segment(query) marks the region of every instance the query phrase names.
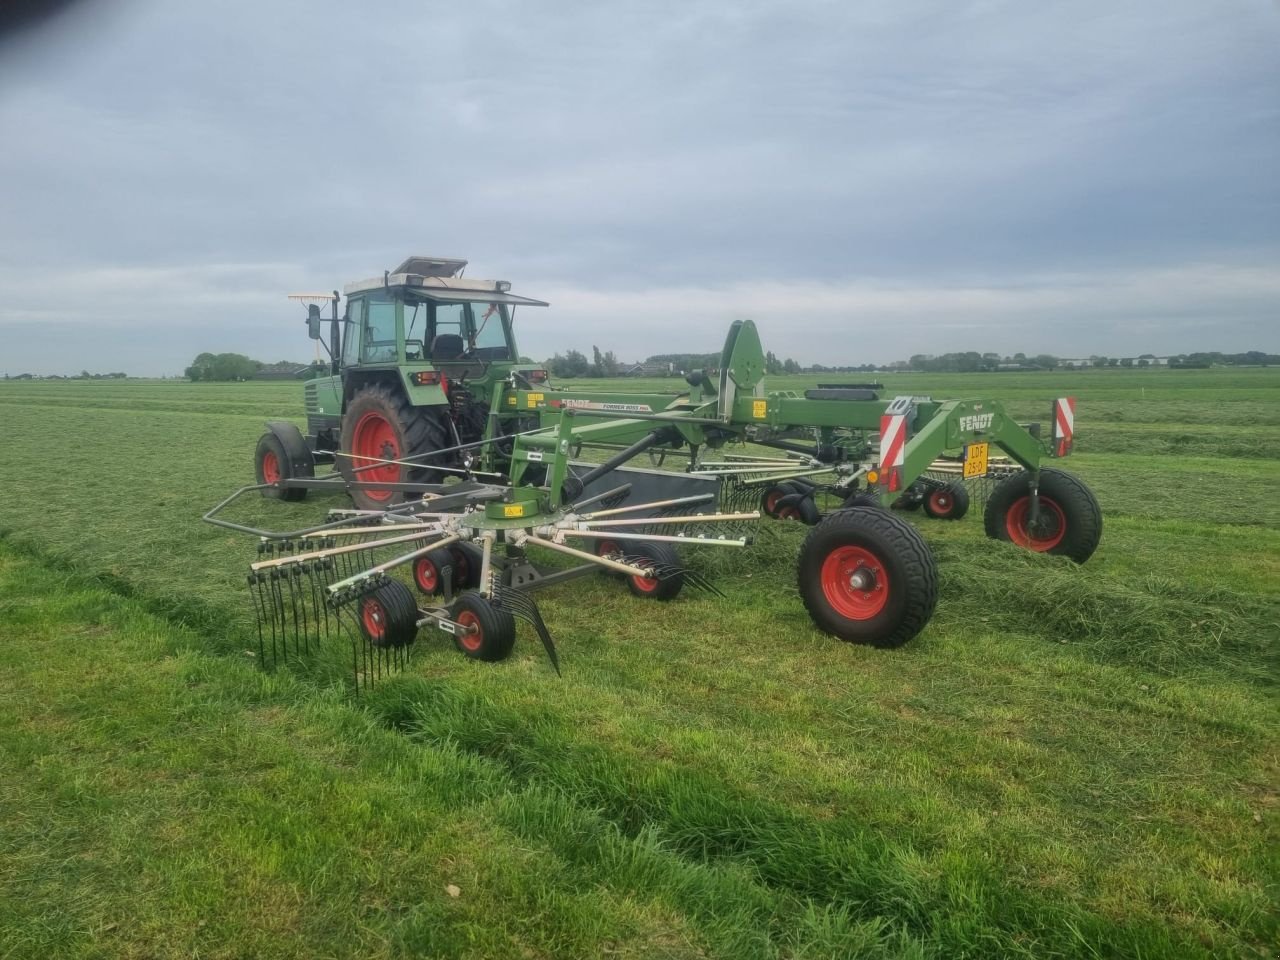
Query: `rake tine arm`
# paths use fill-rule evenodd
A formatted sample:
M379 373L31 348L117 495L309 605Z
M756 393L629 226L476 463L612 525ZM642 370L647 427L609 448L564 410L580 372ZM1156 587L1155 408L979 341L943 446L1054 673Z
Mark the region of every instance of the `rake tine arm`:
M344 555L390 545L409 542L440 533L443 529L439 524L432 527L424 527L414 533L386 539L348 545L343 547L333 547L297 555L259 562L251 565L251 569L256 570L266 569L303 561ZM459 539L454 535L453 540Z
M632 505L582 514L582 519L588 520L647 509L654 509L686 504L709 502L715 500L715 494L709 493L660 501Z
M585 529L607 528L642 524L646 526L660 524L666 525L696 523L702 522L707 523L735 521L757 520L761 517L758 511L746 513L708 514L683 515L650 518L592 521L584 525Z
M745 538L734 539L701 535L670 535L582 530L565 530L558 532L558 536L589 539L599 539L678 543L683 544L728 546L743 547L749 544Z
M372 567L332 584L327 588L331 594L336 594L343 589L352 585L364 579L377 576L397 567L410 562L436 549L455 543L461 539L458 535L450 535L413 551ZM371 544L375 546L380 544Z
M649 569L616 561L590 553L530 534L526 534L517 539L515 545L520 546L527 544L532 544L546 548L630 576L638 576L645 577L649 576Z

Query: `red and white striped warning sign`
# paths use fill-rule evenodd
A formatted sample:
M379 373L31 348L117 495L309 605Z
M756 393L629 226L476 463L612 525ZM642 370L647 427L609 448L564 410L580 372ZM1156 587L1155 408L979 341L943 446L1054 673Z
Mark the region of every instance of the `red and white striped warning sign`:
M891 492L898 490L901 485L901 475L905 450L907 417L903 415L883 415L881 419L880 434L880 467L881 475L880 482Z
M1053 435L1055 455L1059 457L1067 455L1072 448L1074 431L1074 417L1076 398L1072 397L1055 399L1053 415Z

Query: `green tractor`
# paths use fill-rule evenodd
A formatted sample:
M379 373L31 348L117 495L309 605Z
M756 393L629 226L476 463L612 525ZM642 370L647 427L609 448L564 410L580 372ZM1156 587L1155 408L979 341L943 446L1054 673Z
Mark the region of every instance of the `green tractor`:
M537 419L501 403L513 385L534 391L547 374L521 363L511 327L516 306L547 306L544 302L511 294L509 282L464 278L465 259L411 257L381 277L347 284L345 309L339 314L339 295L292 295L308 302L308 331L329 353L328 374L305 383L306 436L287 422L273 421L257 446L256 464L259 483L314 476L315 463L336 463L358 508L382 509L405 499L403 484L439 483L447 473L463 473L473 466L493 469L507 444L492 452L482 441L537 426ZM456 452L446 459L427 456L434 451L471 445L477 453ZM301 500L306 489L280 489L279 496ZM331 303L330 317L323 318L320 301Z

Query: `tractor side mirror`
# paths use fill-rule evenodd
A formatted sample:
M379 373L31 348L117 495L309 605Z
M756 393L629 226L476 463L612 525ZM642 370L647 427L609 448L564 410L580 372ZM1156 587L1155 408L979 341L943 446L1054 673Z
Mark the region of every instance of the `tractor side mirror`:
M308 308L308 313L307 320L309 337L314 340L320 340L322 336L321 327L322 321L319 304L311 304Z

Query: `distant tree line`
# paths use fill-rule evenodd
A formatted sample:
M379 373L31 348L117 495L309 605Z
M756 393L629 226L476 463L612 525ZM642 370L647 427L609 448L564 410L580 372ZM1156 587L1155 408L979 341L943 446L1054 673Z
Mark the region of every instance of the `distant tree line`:
M3 375L3 380L22 380L45 379L72 380L91 380L124 379L128 376L125 372L93 373L83 369L80 374L66 376L57 374L45 376L39 376L28 373L22 373L12 376L7 373Z
M265 363L237 353L222 353L216 354L205 352L198 354L193 363L184 370L184 376L193 381L216 382L240 381L271 374L299 375L305 370L313 370L315 366L291 361L280 361L273 363Z

